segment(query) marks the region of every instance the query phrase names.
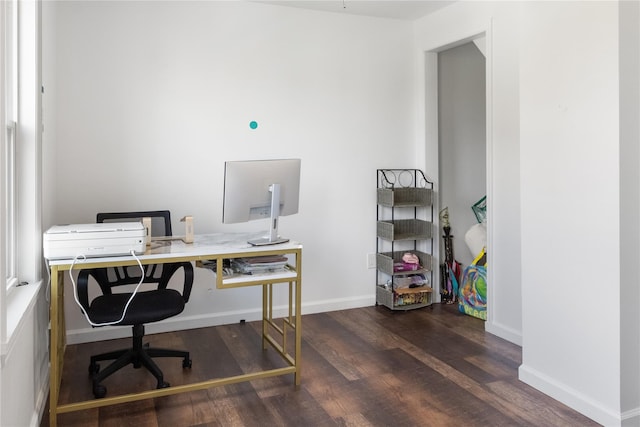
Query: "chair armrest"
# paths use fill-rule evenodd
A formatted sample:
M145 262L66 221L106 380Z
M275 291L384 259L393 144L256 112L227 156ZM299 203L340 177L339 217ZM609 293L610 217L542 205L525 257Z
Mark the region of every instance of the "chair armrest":
M88 295L88 283L90 272L89 270L80 270L77 278L76 285L76 293L80 304L82 309L86 312L89 306Z
M184 262L180 264L182 264L184 268L185 280L183 291L183 298L186 304L189 300L190 296L194 279L194 265L190 262Z
M186 304L189 300L194 279L194 268L192 262L184 262L180 262L167 264L163 264L163 276L159 283L158 288L166 288L171 277L181 268L184 270L184 282L182 296Z
M79 302L85 312L89 309L90 305L88 298L89 277L93 276L96 281L100 284L106 281L106 275L104 269L83 269L79 271L78 276L76 283L76 290Z

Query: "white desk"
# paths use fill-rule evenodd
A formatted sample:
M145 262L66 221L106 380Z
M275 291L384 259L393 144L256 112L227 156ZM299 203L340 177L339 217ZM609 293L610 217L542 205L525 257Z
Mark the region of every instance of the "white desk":
M195 236L194 243L190 244L177 240L152 245L139 259L142 264L156 264L186 261L195 262L197 266L203 261L217 260L217 271L212 274L218 288L231 288L247 286L263 286L262 348L267 350L267 343L279 353L287 363L286 367L239 375L226 378L219 378L161 389L147 390L142 392L64 404L58 402L66 343L66 331L64 315L64 272L70 270L73 260L49 260L51 271L51 293L50 310L51 332L50 355L50 426L57 426L57 414L198 390L279 375L294 374L294 382L296 386L300 384L301 340L301 282L302 244L291 242L271 246L253 247L246 241L261 235L241 233L219 233ZM253 256L264 256L268 255L288 255L293 260L286 271L272 274L225 277L222 273L223 260ZM137 265L137 261L131 256L92 258L74 263L73 270L93 268ZM289 308L287 317L274 320L272 302L273 284L287 283L289 288ZM288 350L287 333L291 329L296 334L292 353Z

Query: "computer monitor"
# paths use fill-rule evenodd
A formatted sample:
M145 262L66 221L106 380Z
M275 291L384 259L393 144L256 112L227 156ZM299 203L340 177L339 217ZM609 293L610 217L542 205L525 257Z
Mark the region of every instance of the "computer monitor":
M298 213L301 159L278 159L276 160L263 160L229 161L225 162L223 211L223 223L238 223L261 219L270 218L269 234L264 238L248 241L255 246L283 243L289 240L278 236L278 227L279 217Z

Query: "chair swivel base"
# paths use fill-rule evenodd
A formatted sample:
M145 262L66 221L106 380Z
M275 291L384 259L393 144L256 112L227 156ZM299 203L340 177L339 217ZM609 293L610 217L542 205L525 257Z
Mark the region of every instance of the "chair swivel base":
M157 379L157 389L169 387L169 383L164 381L163 374L161 370L153 360L152 357L178 357L183 358L182 364L183 368L191 368L192 362L189 356L189 352L169 349L150 348L148 344L142 344L142 338L144 335L144 329L143 325L137 325L133 327L134 332L133 337L133 348L114 351L98 355L91 356L90 363L88 370L92 380L93 386L93 393L95 398L102 398L106 396L107 388L100 383L105 379L120 369L130 364L135 368L145 367ZM98 361L112 360L116 359L101 372Z

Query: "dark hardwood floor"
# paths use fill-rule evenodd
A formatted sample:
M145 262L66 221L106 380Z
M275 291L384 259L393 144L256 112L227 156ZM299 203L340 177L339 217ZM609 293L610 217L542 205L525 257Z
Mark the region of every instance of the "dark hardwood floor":
M483 321L457 313L456 307L437 304L431 308L395 313L382 306L362 308L303 316L302 383L297 389L293 384L293 376L289 375L172 396L59 415L57 425L107 427L276 426L598 426L594 422L518 380L517 369L521 362L520 347L484 332ZM261 351L260 326L258 322L246 323L152 335L147 338L152 346L187 348L192 353L193 369L183 371L180 359L159 360L167 381L175 385L212 377L239 373L282 363L273 350ZM111 341L68 346L60 401L69 402L92 397L87 368L90 354L127 346L130 340ZM155 387L155 379L144 370L127 367L104 381L109 395ZM41 425L48 426L48 406Z

